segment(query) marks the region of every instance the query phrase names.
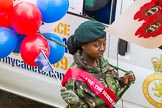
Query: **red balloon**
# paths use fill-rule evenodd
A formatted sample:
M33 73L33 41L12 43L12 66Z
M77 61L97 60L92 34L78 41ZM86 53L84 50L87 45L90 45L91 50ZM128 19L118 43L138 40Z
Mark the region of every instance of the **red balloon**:
M37 66L34 61L41 51L43 51L48 58L50 52L50 48L48 42L44 36L38 33L30 35L29 35L24 38L21 44L20 48L20 52L21 56L25 63L27 63L29 65L33 66Z
M13 4L14 0L0 0L0 13L5 11L8 10L13 7Z
M11 13L11 11L7 11L5 12L1 12L0 15L0 27L9 27L9 26L11 23L12 18Z
M12 26L18 33L27 35L29 34L36 33L40 26L42 22L42 16L40 11L38 7L35 5L31 3L27 2L21 2L17 3L13 8L13 11Z

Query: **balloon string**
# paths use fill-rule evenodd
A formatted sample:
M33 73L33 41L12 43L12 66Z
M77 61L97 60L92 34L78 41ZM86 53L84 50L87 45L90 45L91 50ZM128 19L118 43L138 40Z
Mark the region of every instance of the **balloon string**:
M54 42L59 45L64 47L67 48L67 46L66 45L59 42L53 39L43 35L43 36L49 40L53 41Z

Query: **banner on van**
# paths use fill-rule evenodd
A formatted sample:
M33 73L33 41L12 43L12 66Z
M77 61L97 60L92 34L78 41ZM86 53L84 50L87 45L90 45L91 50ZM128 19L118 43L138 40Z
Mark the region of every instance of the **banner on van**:
M160 0L135 0L137 1L133 2L127 10L121 14L119 18L111 25L107 28L107 32L116 36L120 36L118 37L121 38L125 40L136 44L146 48L150 48L151 49L156 48L162 45L162 6L162 2L161 4Z

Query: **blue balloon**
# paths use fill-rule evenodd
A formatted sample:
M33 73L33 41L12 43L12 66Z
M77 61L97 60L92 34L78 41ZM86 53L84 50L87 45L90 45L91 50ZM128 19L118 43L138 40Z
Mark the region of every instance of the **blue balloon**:
M37 0L37 5L40 10L42 14L42 20L43 22L50 23L55 22L59 20L67 13L69 6L69 1L67 0Z
M2 58L8 56L15 48L17 43L18 37L16 33L16 32L11 29L2 27L0 27L0 58Z
M65 47L62 46L48 39L47 38L50 48L50 53L48 58L51 64L54 64L58 62L59 60L60 62L60 58L61 60L64 55L65 51ZM58 41L60 43L64 44L61 38L55 34L51 33L44 33L43 35L48 38Z
M18 39L15 49L12 51L15 53L20 53L20 47L22 42L25 37L25 35L18 35Z

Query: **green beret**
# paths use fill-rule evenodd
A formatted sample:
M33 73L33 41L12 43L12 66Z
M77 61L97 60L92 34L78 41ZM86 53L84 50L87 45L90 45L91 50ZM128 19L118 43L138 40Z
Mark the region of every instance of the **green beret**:
M80 24L78 28L75 30L74 34L74 38L78 41L83 43L87 43L93 41L94 41L101 38L106 37L105 26L105 25L101 23L96 21L90 20L91 21L86 21Z

